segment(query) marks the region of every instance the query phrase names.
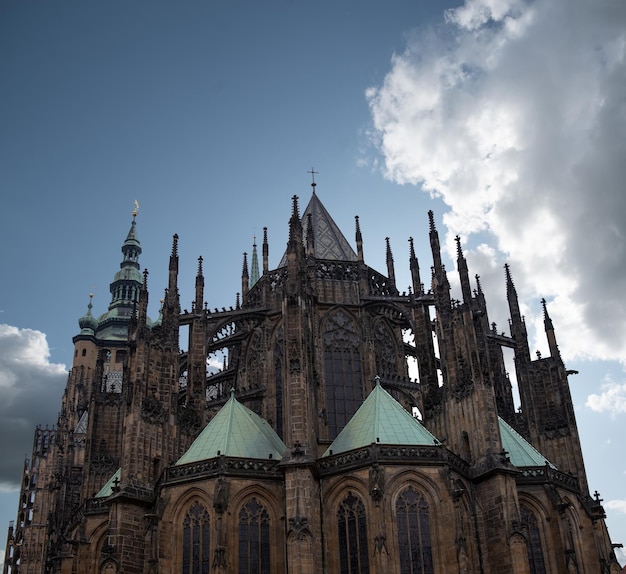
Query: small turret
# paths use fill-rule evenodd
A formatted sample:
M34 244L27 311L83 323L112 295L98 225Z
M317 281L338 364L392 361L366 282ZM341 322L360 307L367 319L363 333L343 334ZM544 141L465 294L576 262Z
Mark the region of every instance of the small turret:
M244 252L243 255L242 278L242 295L245 299L249 289L249 278L247 258L247 252Z
M201 313L203 307L204 295L204 280L202 264L203 264L203 260L202 256L198 256L198 269L196 279L195 300L194 305L196 313Z
M389 237L385 237L386 245L386 259L388 275L390 282L390 286L394 288L396 284L395 275L394 262L392 252L390 245L390 241Z
M506 294L509 307L511 322L511 337L515 340L516 360L528 363L530 362L530 353L528 345L528 338L525 323L520 311L518 296L516 290L511 274L509 265L505 263L506 285Z
M263 259L263 274L266 274L269 270L269 262L268 264L269 256L269 249L267 231L267 227L263 227L263 232L262 257Z
M541 301L543 309L544 319L544 326L548 342L551 357L560 359L560 352L556 341L556 337L554 328L550 317L548 313L546 300L542 299Z
M469 304L471 300L471 290L467 262L463 254L460 237L457 235L455 239L457 246L457 264L464 303Z
M363 242L362 237L359 220L358 214L355 218L355 225L356 229L355 233L355 237L357 249L357 256L358 260L362 262L364 261L363 246Z
M415 253L414 246L414 242L413 237L409 237L410 253L410 257L409 259L411 276L412 278L412 284L413 292L418 296L423 294L423 285L421 282L419 265L418 260Z
M256 239L256 234L253 238L253 245L251 265L250 276L250 285L249 283L250 288L255 285L259 278L259 264L258 259Z

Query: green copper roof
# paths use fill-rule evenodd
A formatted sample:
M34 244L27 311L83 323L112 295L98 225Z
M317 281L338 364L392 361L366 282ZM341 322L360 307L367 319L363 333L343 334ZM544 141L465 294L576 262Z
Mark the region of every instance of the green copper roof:
M439 441L395 400L377 381L376 386L344 428L326 451L323 456L345 452L375 443L397 445L439 445Z
M113 488L114 484L120 480L121 476L121 468L119 468L95 496L95 498L105 498L109 496L113 493Z
M553 468L557 468L551 463L529 443L516 431L502 419L499 416L499 425L503 448L507 452L512 464L518 467L537 466L543 466L547 464Z
M243 458L272 458L277 460L281 459L286 449L285 445L276 433L266 421L236 400L233 393L231 397L204 429L186 452L175 464L178 465L210 459L220 455Z

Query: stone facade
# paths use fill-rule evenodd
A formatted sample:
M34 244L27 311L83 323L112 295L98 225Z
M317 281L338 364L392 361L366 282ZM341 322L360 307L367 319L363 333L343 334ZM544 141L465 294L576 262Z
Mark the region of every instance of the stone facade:
M413 287L407 295L396 288L393 255L388 241L386 275L366 266L358 217L354 252L317 197L315 190L302 218L294 196L286 251L278 267L270 270L267 230L263 234L261 274L244 259L241 297L234 308L211 310L204 301L203 261L200 257L191 311L181 310L178 293L178 236L174 236L166 292L158 320L148 319L148 273L139 274L139 246L134 223L122 248L124 261L111 286L112 304L98 320L89 313L80 319L81 332L74 338L75 356L55 429L36 429L32 459L25 468L17 522L10 527L4 573L273 573L514 574L619 572L598 496L590 497L566 373L545 303L545 327L551 356L532 360L510 270L505 275L511 321L511 335L499 334L489 322L486 302L479 281L472 287L459 240L457 265L462 299L452 298L432 213L429 238L433 256L431 288L424 288L411 238L409 261ZM182 455L202 446L194 441L230 398L264 418L283 442L281 457L262 452L242 456L233 444L177 465ZM384 406L396 401L410 413L420 410L422 423L374 414L369 428L384 424L386 440L357 441L369 426L353 416L378 384ZM516 411L501 347L513 348L522 408ZM405 424L423 425L436 439L410 443L402 439ZM520 450L506 451L502 425L510 425ZM406 357L415 358L420 379L410 379ZM208 368L217 356L224 362L220 370ZM336 438L347 425L355 437ZM237 428L222 430L235 436Z

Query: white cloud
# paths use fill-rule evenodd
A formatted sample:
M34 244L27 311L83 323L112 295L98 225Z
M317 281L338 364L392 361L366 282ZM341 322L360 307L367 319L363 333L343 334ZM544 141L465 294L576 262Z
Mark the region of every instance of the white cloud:
M607 509L615 511L626 515L626 500L621 500L611 500L603 503L603 506Z
M45 334L39 331L0 324L0 433L3 455L0 460L0 490L14 489L21 479L21 472L25 455L30 455L32 449L33 433L37 424L55 423L60 399L67 376L65 365L48 362L50 355Z
M453 249L452 236L458 234L469 240L468 258L471 262L472 237L487 232L493 240L497 258L509 260L520 296L525 302L548 298L563 358L626 359L626 194L622 188L626 179L626 27L626 3L610 0L590 3L584 0L467 0L462 7L446 12L446 23L437 30L417 30L402 54L396 54L383 84L367 91L374 127L374 140L383 156L386 176L396 182L418 184L429 193L440 196L450 209L444 216L447 250ZM542 328L540 309L530 319ZM473 268L472 272L489 275L487 268ZM502 273L494 290L502 292Z
M613 415L626 414L626 383L622 384L611 382L601 385L601 394L592 394L587 397L586 406L596 412L607 412Z

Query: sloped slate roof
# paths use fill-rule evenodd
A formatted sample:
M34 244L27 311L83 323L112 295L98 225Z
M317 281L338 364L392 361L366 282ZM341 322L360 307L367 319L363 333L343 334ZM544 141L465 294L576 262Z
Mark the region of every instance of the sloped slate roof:
M323 456L345 452L376 443L394 445L439 445L440 443L429 431L400 405L378 382L375 387L354 415L332 443Z
M499 425L503 448L507 453L512 464L518 467L539 466L543 466L547 464L556 470L556 467L549 461L516 431L502 419L499 416Z
M347 240L324 206L314 191L312 196L303 214L301 219L304 235L303 240L305 244L308 231L308 215L311 214L311 225L313 229L314 241L314 256L318 259L322 259L342 261L357 261L357 256ZM285 266L287 262L286 253L282 257L279 267Z
M280 460L287 447L267 422L252 411L237 401L232 393L230 398L199 435L187 451L175 464L180 465L210 459L222 455L231 457L248 458L255 458Z

